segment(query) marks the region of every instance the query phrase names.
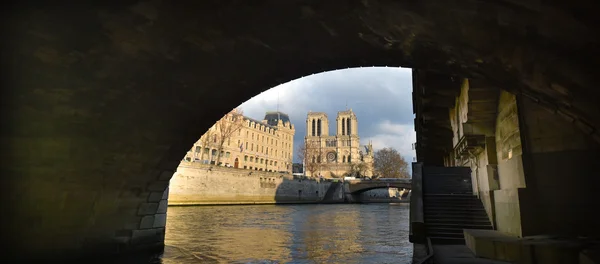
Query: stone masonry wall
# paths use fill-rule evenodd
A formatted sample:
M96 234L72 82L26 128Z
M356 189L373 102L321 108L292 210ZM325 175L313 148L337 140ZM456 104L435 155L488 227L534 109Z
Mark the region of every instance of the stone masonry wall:
M322 200L331 183L305 179L296 179L289 175L280 173L243 170L196 163L182 162L171 180L169 190L169 205L197 205L220 204L263 204L317 202Z

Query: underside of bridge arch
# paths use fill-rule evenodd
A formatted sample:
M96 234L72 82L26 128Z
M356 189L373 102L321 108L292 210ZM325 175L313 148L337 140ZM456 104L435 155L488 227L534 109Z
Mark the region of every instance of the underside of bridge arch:
M381 185L379 186L375 186L360 188L361 187L354 189L351 186L350 193L353 195L359 195L368 191L378 189L386 189L390 188L405 189L410 189L410 185L388 185L390 186L385 185Z
M552 1L419 1L287 1L266 0L262 1L191 1L186 3L163 1L121 1L117 4L88 5L80 2L63 7L42 3L17 2L2 11L3 28L2 58L3 71L2 106L2 205L6 223L1 227L12 253L19 256L52 258L109 255L162 247L164 233L165 201L168 181L185 153L201 134L226 112L253 96L280 83L318 72L360 66L401 66L427 70L430 77L440 73L448 78L429 78L449 86L465 77L485 80L496 86L550 106L561 107L592 137L598 138L599 116L597 83L599 62L596 2L589 0ZM443 151L452 148L451 129L438 108L448 103L446 99L459 93L460 89L438 89L433 84L418 87L436 103L428 105L427 118L415 121L418 129L432 133L419 133L418 158L433 163L443 163ZM423 100L424 96L415 96L415 101Z

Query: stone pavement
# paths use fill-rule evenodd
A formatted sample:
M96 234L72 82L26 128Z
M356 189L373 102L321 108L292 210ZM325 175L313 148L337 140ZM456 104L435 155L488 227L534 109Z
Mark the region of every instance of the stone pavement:
M507 264L511 262L506 262L500 261L481 258L476 257L469 249L466 245L433 245L434 251L434 263L439 264Z

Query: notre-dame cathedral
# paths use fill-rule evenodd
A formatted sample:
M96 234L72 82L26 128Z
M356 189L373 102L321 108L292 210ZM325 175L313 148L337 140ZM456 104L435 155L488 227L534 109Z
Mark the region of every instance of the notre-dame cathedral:
M363 163L361 174L364 176L373 176L373 149L371 143L361 146L358 131L358 120L352 109L345 111L341 111L337 113L336 124L336 131L335 135L329 135L329 121L326 113L320 112L309 112L307 116L307 129L304 143L306 148L318 148L305 156L305 170L307 176L322 176L326 178L333 178L342 177L349 174L354 166ZM306 164L311 162L318 164L314 172L309 171L309 166Z

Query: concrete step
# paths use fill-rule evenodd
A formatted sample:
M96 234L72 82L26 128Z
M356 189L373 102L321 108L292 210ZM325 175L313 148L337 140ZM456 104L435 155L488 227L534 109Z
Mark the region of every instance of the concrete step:
M463 224L461 223L470 224L485 225L489 224L489 220L487 219L482 220L470 219L461 219L441 218L429 218L425 217L425 222L435 224L433 223L453 224L451 223Z
M428 194L424 195L423 199L427 201L448 201L446 200L453 201L480 201L476 196L472 195L465 195L461 194L449 195L440 194L436 195L426 195Z
M458 219L476 219L487 220L489 219L486 213L477 213L453 214L449 214L446 212L425 212L424 217L427 218L437 218Z
M437 198L426 198L422 200L427 203L447 202L452 202L452 203L456 202L461 203L459 202L468 203L474 203L481 204L481 201L475 198L439 198L435 197Z
M440 208L453 209L480 209L484 211L486 210L480 205L476 204L452 204L450 203L446 204L442 204L436 203L432 204L426 203L427 207L432 208L437 208L442 209Z
M490 259L515 263L571 263L590 264L599 262L587 262L582 256L582 249L589 248L589 241L572 238L554 238L551 236L538 236L519 238L509 236L498 231L490 230L472 230L466 229L464 234L466 245L472 252L475 256Z
M473 207L475 206L479 207L483 207L479 201L427 201L424 203L428 206L460 206Z
M478 218L485 219L489 219L487 215L488 214L476 212L478 213L464 213L442 212L425 212L424 217L434 218L436 217L440 217L445 218L443 217L450 218L475 218L480 219Z
M434 209L425 209L424 212L426 214L434 214L459 215L487 215L486 211L482 208L472 207L459 207L447 206L445 207L438 207Z
M463 235L463 228L454 228L436 227L427 227L427 232L436 233L448 233L459 234Z
M461 231L461 233L446 233L430 231L428 229L427 234L427 236L430 237L438 237L451 238L455 238L464 239L464 235Z
M459 200L453 201L431 201L427 200L423 203L427 206L434 207L436 207L432 205L457 205L474 206L478 206L483 207L483 205L478 201Z
M457 212L462 211L481 211L485 212L485 208L478 206L462 206L446 205L432 206L426 205L424 208L424 212L437 212L450 211L454 211L456 210Z
M489 224L483 224L463 223L433 223L425 221L426 228L451 228L472 229L476 229L491 230L494 228Z
M424 199L422 200L429 201L476 201L480 202L481 201L474 196L470 197L465 196L457 197L450 196L442 197L444 196L440 197L424 197ZM458 195L460 194L455 194Z
M464 238L446 237L435 237L431 236L429 237L431 240L432 244L465 244L465 240Z
M425 219L439 219L453 221L453 220L470 221L489 221L489 218L486 216L480 216L462 215L464 216L456 215L452 216L440 214L438 215L424 214Z
M466 209L477 209L477 211L481 211L485 212L485 210L482 206L478 205L460 204L437 204L429 205L428 203L428 208L433 208L442 209L441 211L448 211ZM425 209L425 211L440 211L435 209L433 210L429 209ZM445 209L447 210L442 210Z
M428 204L435 203L443 203L450 204L454 203L471 204L475 204L482 205L482 204L479 200L471 199L424 199L424 202Z

